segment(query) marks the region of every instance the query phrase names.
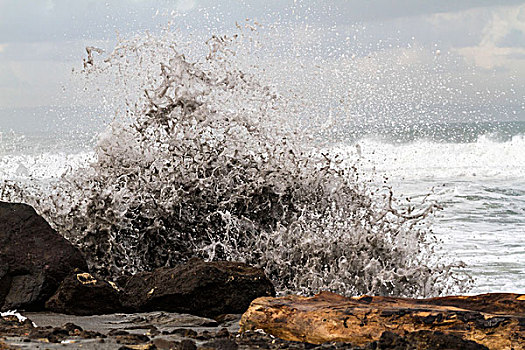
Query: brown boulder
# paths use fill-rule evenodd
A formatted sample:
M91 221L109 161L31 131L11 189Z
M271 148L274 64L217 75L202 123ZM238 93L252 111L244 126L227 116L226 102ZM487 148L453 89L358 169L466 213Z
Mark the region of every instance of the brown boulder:
M270 334L286 340L306 342L317 344L328 342L346 342L361 346L375 342L380 345L383 333L383 341L388 341L388 331L402 338L391 337L393 342L446 344L439 348L447 349L448 344L462 344L460 348L482 349L486 347L493 349L525 350L525 314L521 313L525 299L525 295L509 294L453 297L426 299L414 299L364 296L359 298L348 298L328 292L324 292L312 297L289 296L278 298L259 298L253 301L248 310L241 318L241 331L261 329ZM462 308L446 305L450 303L455 304L460 303ZM489 307L491 297L495 300L494 305ZM479 312L480 307L491 312ZM504 305L499 309L497 305Z
M202 316L211 317L223 314L244 313L253 299L262 296L271 296L275 295L274 287L261 269L251 267L245 264L232 262L206 262L196 259L191 259L188 263L172 268L161 268L151 272L140 273L127 279L124 288L123 305L133 311L166 311L186 313Z
M39 310L43 309L45 301L55 292L62 280L76 268L87 271L87 265L80 251L50 227L48 223L29 205L0 202L0 310L18 309L33 310Z
M94 277L87 273L77 273L66 277L54 295L47 301L45 305L48 310L59 313L87 316L88 315L106 314L124 311L120 302L120 293L117 287L103 280Z

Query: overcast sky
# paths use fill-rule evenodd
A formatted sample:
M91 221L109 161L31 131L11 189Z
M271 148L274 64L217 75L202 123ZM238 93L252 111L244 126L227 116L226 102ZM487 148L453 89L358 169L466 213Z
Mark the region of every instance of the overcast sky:
M494 103L514 104L516 108L523 107L525 95L525 2L510 0L424 0L321 0L315 1L285 0L163 0L0 0L0 108L18 108L55 105L63 85L70 77L72 67L80 67L85 46L92 43L113 42L117 31L123 36L148 30L156 30L167 21L165 14L184 15L184 22L193 24L193 30L214 33L233 29L236 21L254 18L268 25L278 22L301 26L307 25L323 30L334 29L343 32L349 28L366 28L366 34L360 38L360 47L382 50L382 46L376 43L392 42L401 47L416 47L457 57L460 61L458 75L476 72L476 84L478 88L497 89L500 93L494 97ZM508 97L501 99L501 93Z

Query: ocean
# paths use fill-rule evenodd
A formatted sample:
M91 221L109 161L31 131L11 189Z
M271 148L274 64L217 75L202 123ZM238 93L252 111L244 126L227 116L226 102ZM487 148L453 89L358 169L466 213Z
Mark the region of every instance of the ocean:
M376 134L360 135L349 128L347 140L329 146L345 155L345 162L359 163L362 171L374 173L386 179L397 196L408 197L416 201L429 195L441 208L431 219L430 226L433 233L439 241L438 249L465 263L465 270L476 280L468 293L503 292L525 293L525 121L473 123L457 123L417 126L390 132L386 128ZM24 182L47 182L73 170L93 162L96 156L93 149L98 134L103 128L99 121L72 132L70 123L57 121L49 124L49 118L40 119L32 110L33 123L19 124L14 132L12 125L1 125L0 141L0 180ZM2 120L9 120L9 115L4 114Z
M438 128L430 128L426 131L439 130L431 135L417 135L412 130L390 142L369 137L355 142L360 145L362 157L370 161L378 173L385 174L396 192L414 198L421 198L431 192L442 208L432 222L433 233L442 241L441 249L451 252L466 264L466 270L476 279L471 293L504 292L524 293L525 287L525 122L513 122L458 124L442 125Z

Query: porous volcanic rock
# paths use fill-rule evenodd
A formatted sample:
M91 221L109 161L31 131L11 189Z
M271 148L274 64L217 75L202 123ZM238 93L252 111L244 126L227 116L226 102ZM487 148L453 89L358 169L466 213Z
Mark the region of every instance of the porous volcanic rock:
M193 259L186 263L172 268L161 268L151 272L143 272L128 278L124 286L123 305L133 311L166 311L187 313L207 317L211 317L224 314L244 313L253 299L263 296L271 296L275 295L274 287L261 269L255 268L242 263L230 262L207 262L197 259Z
M94 277L88 273L79 273L68 276L64 279L57 291L45 304L47 310L59 313L79 315L91 315L115 313L123 311L120 301L120 292L116 286L104 280Z
M79 250L54 230L50 226L31 206L23 204L0 202L0 310L20 309L31 310L42 310L45 302L56 290L62 280L76 269L87 271L88 267L85 260Z
M525 349L525 314L519 312L525 302L525 295L511 294L494 294L494 306L489 308L491 295L422 299L418 300L402 298L364 296L359 298L348 298L328 292L324 292L312 297L303 297L292 295L279 298L264 297L254 300L241 320L241 331L261 329L269 334L288 340L319 344L327 342L348 342L361 347L376 341L380 345L381 335L386 334L381 341L404 344L434 344L434 348L450 349L451 344L463 344L458 348L483 349L508 349L521 350ZM461 308L446 304L461 304ZM476 311L481 308L491 313ZM389 336L389 332L401 337ZM497 305L504 305L500 311ZM440 343L445 347L437 347Z

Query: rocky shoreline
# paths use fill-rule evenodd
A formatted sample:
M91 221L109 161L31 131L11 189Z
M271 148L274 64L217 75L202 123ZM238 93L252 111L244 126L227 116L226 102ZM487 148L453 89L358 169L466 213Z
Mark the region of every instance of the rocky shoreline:
M260 344L267 344L269 349L288 348L300 349L305 347L293 342L282 341L265 334L256 332L238 333L239 327L238 323L241 315L229 315L220 323L215 320L191 315L165 312L125 314L115 314L96 316L76 316L44 312L40 313L27 313L28 318L21 323L16 316L4 316L0 321L0 344L1 349L20 348L24 349L40 348L45 349L64 348L103 349L247 349L260 348ZM38 326L34 327L33 322Z
M509 294L490 294L478 296L412 299L364 296L357 298L348 298L325 292L310 298L291 296L276 298L273 285L261 269L234 262L205 262L196 258L173 268L162 268L109 281L90 273L87 263L78 249L57 233L29 205L0 202L0 349L66 348L99 349L325 349L525 349L525 295Z

